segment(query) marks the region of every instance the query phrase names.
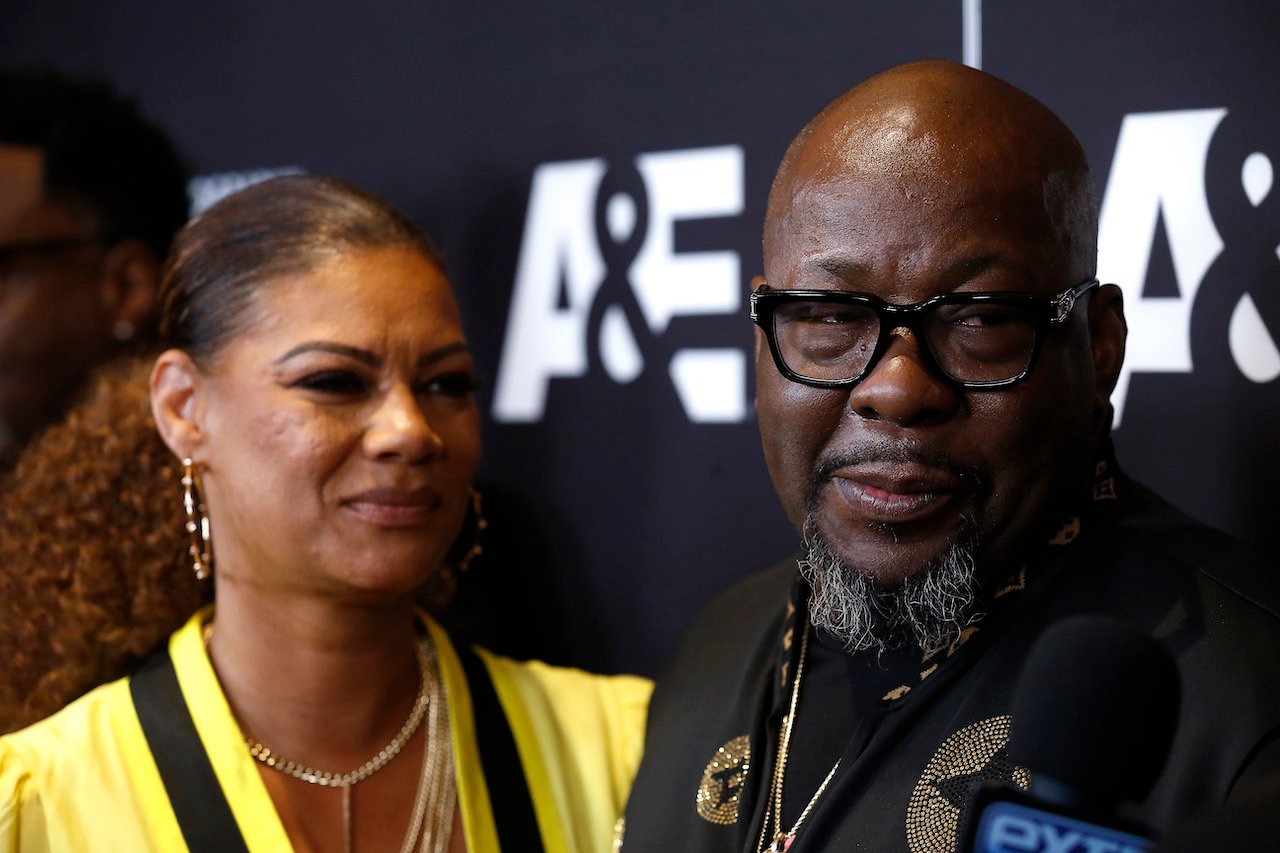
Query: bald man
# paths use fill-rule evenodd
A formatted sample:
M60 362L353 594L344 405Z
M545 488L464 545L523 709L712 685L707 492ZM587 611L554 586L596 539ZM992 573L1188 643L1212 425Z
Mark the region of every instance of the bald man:
M758 416L765 457L776 490L805 547L799 557L747 580L712 604L692 628L652 699L645 757L621 828L627 851L954 850L961 818L982 782L1026 787L1029 775L1007 752L1014 690L1028 649L1047 625L1081 614L1116 616L1168 647L1182 679L1182 699L1171 754L1151 793L1129 813L1157 829L1223 799L1277 762L1273 745L1280 727L1280 612L1271 569L1226 536L1199 526L1123 475L1112 455L1110 397L1123 361L1126 332L1120 289L1095 278L1097 215L1089 168L1077 139L1044 105L993 77L953 63L926 62L892 68L842 95L806 126L788 149L771 190L764 232L764 276L753 283ZM1058 733L1023 730L1018 738L1051 739ZM1105 697L1085 714L1106 715ZM1069 684L1053 702L1071 705ZM1174 687L1164 706L1179 705Z

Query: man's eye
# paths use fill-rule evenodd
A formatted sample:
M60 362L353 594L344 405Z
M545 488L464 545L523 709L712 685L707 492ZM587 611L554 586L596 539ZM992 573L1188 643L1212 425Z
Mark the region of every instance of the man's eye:
M811 324L844 325L855 324L863 324L874 321L874 315L868 310L858 307L851 307L818 303L813 303L797 307L789 319L795 322Z
M468 372L457 372L437 376L419 386L420 393L435 394L451 397L463 397L472 393L478 388L479 384L477 377Z
M1000 326L1024 321L1026 313L1010 306L994 305L975 305L971 306L953 307L939 315L944 323L955 326L982 327Z
M366 390L366 383L359 375L346 371L322 371L305 376L293 384L297 387L324 394L353 396L362 393Z

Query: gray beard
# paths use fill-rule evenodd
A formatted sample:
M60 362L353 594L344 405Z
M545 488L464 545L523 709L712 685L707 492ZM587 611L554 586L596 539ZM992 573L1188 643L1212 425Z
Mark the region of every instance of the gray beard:
M910 641L924 651L950 646L966 627L978 621L983 614L976 596L975 562L976 540L970 535L954 543L919 575L908 579L896 588L881 589L873 578L843 563L820 537L812 514L805 518L804 535L809 555L798 563L801 574L810 585L809 616L812 624L827 631L851 653L874 648L880 653L901 647Z

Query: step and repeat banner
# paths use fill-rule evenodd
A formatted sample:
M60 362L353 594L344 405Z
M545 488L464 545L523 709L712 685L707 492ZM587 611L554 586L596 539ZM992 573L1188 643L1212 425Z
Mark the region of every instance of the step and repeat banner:
M193 199L198 205L250 179L285 170L335 174L382 193L430 231L446 253L484 379L485 457L481 479L490 518L486 551L464 583L456 618L500 651L601 669L656 670L693 614L711 595L798 547L765 474L753 415L752 334L744 295L760 266L760 231L769 180L790 138L832 97L876 71L917 57L963 60L1006 79L1047 103L1078 133L1092 161L1102 206L1099 276L1124 286L1130 329L1128 362L1114 401L1121 463L1180 506L1280 559L1280 243L1280 49L1280 4L1146 0L1101 5L1054 0L814 0L804 3L431 3L414 0L177 3L154 0L8 0L0 27L0 59L34 58L109 78L170 131L194 167Z

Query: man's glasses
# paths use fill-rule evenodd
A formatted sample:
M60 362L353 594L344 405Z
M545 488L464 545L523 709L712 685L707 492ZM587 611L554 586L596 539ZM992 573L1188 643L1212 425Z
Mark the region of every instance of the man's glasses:
M751 320L763 329L778 371L792 381L819 388L851 387L871 372L899 330L910 330L920 345L921 355L945 377L965 389L1004 388L1026 379L1033 367L1045 332L1064 323L1080 296L1101 284L1095 277L1048 298L1025 294L1001 293L957 293L941 295L910 305L894 305L869 294L829 290L773 290L764 284L750 295Z

